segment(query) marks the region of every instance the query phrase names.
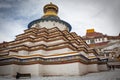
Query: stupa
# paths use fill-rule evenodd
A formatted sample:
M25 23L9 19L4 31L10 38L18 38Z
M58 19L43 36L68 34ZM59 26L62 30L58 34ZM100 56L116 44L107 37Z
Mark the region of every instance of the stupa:
M13 41L0 43L0 75L12 75L12 76L16 75L17 72L22 73L29 73L33 76L66 76L77 75L81 75L85 74L89 72L96 72L100 70L106 70L107 68L104 62L101 62L96 51L96 50L90 48L84 40L74 32L70 32L72 28L70 24L60 19L57 14L58 14L58 8L55 4L51 3L46 5L45 4L43 11L44 11L44 15L39 19L33 21L28 24L28 29L24 30L24 33L17 35L15 40Z

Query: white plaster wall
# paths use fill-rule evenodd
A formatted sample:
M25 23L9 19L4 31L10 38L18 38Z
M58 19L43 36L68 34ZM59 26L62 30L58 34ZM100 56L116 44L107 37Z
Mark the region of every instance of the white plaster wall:
M17 52L13 52L11 51L10 50L9 55L17 55Z
M27 65L14 65L14 64L12 65L0 66L0 75L16 75L16 71L17 72L25 74L23 73L29 73L33 76L37 76L50 75L55 75L64 76L77 75L81 75L85 74L89 72L97 72L98 70L98 65L96 64L87 65L77 62L75 63L62 64L50 65L43 65L39 64ZM105 70L106 68L106 66L104 65L99 65L99 70Z
M79 64L79 75L83 75L87 73L87 65L80 63Z
M104 42L108 41L107 37L105 37L104 40Z
M43 75L59 75L66 76L75 75L79 75L79 63L71 63L67 64L63 64L51 65L45 65L43 71L44 69L43 73L44 71Z
M42 72L42 71L42 65L38 64L34 64L32 65L21 65L19 71L21 73L31 73L32 76L38 76L43 73L41 73ZM40 73L39 70L40 71L41 71Z
M56 54L67 53L73 51L71 49L67 48L62 48L64 49L60 49L49 51L46 52L46 55L51 55Z
M28 42L19 43L14 45L8 47L13 47L23 45L29 46L33 46L33 43L28 41Z
M42 70L44 69L42 69L43 65L39 64L27 65L15 65L13 64L11 65L0 66L0 75L9 75L14 76L18 73L16 72L23 73L29 73L33 76L42 76L43 72Z
M75 55L80 54L78 53L73 51L69 53L75 53L73 54L62 53L63 55L59 55L49 56L43 57L46 58L53 58L62 57ZM60 54L61 54L61 53L60 53Z
M99 72L100 71L108 70L108 68L106 64L100 64L102 65L98 65Z
M87 67L87 71L90 72L98 72L98 64L89 64Z
M13 71L11 75L15 76L19 70L19 65L12 64L12 67Z
M31 55L35 54L46 55L46 51L42 50L35 50L37 51L32 51L28 53Z
M0 66L0 75L11 75L12 76L17 74L15 73L19 70L19 66L17 65L12 64L10 65Z
M102 38L100 38L100 42L104 42Z
M72 50L68 48L64 48L64 49L53 50L49 51L39 50L29 52L30 55L36 54L47 55L51 55L64 53L72 52Z
M62 40L57 40L55 41L47 42L43 41L35 42L32 46L43 44L47 46L51 45L55 44L53 45L58 44L66 41Z
M43 70L44 72L43 68L44 70L44 65L40 64L39 65L39 76L43 76Z
M46 45L46 42L44 41L38 41L40 42L36 42L35 41L34 46L37 45L43 44Z
M47 43L47 45L52 45L55 44L53 45L58 44L66 41L62 40L55 40L57 41L52 41Z
M36 27L34 26L39 25L40 28L43 28L44 27L48 29L52 28L57 27L61 30L68 30L67 26L61 23L53 21L43 21L45 22L41 22L32 26L32 27Z
M29 46L33 46L33 43L31 42L25 42L20 44L21 45L25 45L31 47Z
M19 50L21 51L18 51L18 55L20 55L24 56L28 55L28 51L23 50Z

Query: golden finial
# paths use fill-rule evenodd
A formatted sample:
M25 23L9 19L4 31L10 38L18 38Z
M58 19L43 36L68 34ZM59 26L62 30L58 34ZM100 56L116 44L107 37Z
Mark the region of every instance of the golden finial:
M46 16L51 15L57 16L58 11L58 7L54 4L51 2L50 3L44 6L44 12L45 14L43 15L48 15Z
M52 4L52 2L49 3Z

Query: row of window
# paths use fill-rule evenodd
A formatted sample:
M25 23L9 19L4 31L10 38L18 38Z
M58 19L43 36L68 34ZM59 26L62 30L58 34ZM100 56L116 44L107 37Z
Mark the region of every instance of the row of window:
M86 40L86 43L90 44L94 44L95 43L107 41L107 38L96 38L98 39L94 39Z

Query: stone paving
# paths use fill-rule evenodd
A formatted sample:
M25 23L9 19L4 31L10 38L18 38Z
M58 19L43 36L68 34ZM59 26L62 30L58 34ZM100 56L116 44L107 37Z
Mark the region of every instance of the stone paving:
M17 79L20 80L120 80L120 69L117 69L113 71L108 71L96 73L90 73L86 75L82 76L73 76L69 77L65 76L59 77L35 77L24 79ZM0 77L0 80L17 80L15 78L11 77Z

